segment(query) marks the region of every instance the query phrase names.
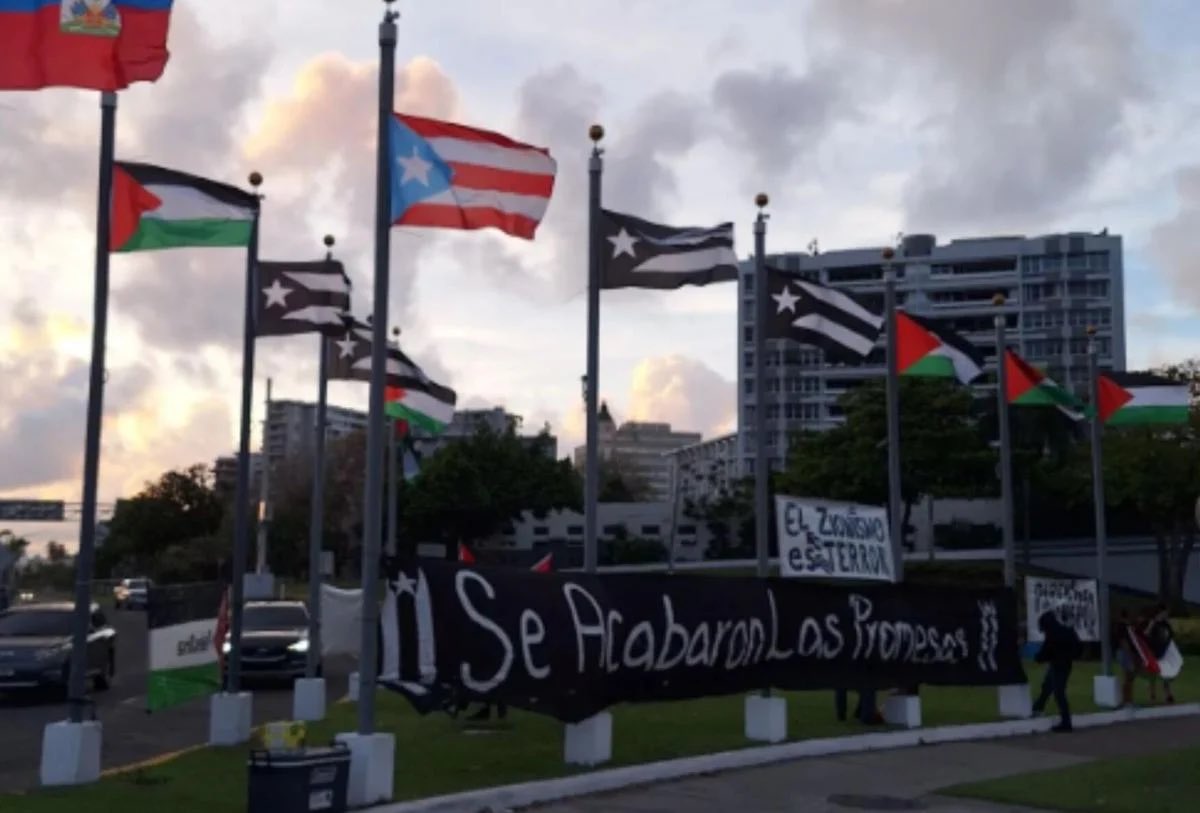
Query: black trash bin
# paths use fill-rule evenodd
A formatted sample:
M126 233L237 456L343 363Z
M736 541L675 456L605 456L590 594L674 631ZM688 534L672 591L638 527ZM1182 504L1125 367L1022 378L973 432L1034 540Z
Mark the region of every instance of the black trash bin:
M325 748L307 748L283 751L253 750L248 761L249 780L247 813L345 813L347 806L347 788L350 764L350 751L341 743Z

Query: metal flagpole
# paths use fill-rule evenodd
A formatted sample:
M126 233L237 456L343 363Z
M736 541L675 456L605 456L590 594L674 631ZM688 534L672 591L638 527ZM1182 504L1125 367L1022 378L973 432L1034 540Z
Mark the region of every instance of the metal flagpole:
M255 573L261 575L267 571L267 547L269 527L271 518L270 495L270 461L267 451L267 430L270 418L272 380L268 377L266 388L265 411L262 427L261 454L263 462L263 473L260 483L260 507L256 538L256 560Z
M309 615L309 647L306 663L306 677L317 678L321 649L321 588L322 574L321 563L323 544L323 512L327 410L327 338L320 334L318 345L319 349L318 368L318 395L314 430L313 479L311 488L308 591ZM332 248L335 242L332 235L325 235L324 243L327 248L326 260L332 260Z
M994 317L996 344L997 374L997 396L1000 454L999 466L1000 470L1002 509L1002 537L1004 557L1004 582L1007 587L1015 586L1015 547L1013 523L1014 506L1013 501L1010 414L1007 396L1007 374L1005 355L1007 349L1006 330L1006 317L1002 312ZM997 293L993 298L993 305L1001 308L1006 302L1004 295Z
M1111 645L1108 634L1109 604L1109 592L1106 577L1106 513L1102 453L1102 424L1099 407L1098 366L1095 328L1089 326L1087 330L1088 336L1088 368L1091 411L1091 432L1094 515L1096 542L1097 594L1099 607L1102 666L1102 675L1106 677L1111 674Z
M94 315L86 429L79 547L75 564L75 599L69 681L68 687L70 722L83 723L86 702L87 642L90 625L91 591L95 552L96 509L105 376L105 357L109 287L110 224L117 99L116 92L104 91L100 98L101 120L96 246L94 276Z
M894 559L895 581L902 582L904 573L904 551L903 502L901 489L899 377L897 338L896 299L896 272L893 265L894 251L890 246L881 252L884 263L885 300L887 372L886 386L889 516Z
M386 552L388 556L395 557L397 548L397 491L398 487L397 474L397 445L396 441L397 421L389 415L386 419L386 426L388 431L387 452L388 456L387 465L387 512L386 535Z
M383 467L384 395L387 352L387 338L391 212L391 167L390 130L393 113L395 58L398 13L391 10L390 0L386 0L389 4L379 27L380 63L377 146L374 293L372 329L372 358L370 383L364 523L362 546L362 619L359 673L358 734L363 735L374 733L375 703L375 686L377 671L377 628L379 609L376 599L381 541Z
M589 207L587 339L586 410L586 451L584 493L585 532L584 543L584 572L594 573L597 567L598 557L597 525L599 488L598 411L599 389L598 361L599 343L600 267L600 244L599 225L601 201L602 151L599 144L604 135L603 127L593 123L588 132L594 146L589 161Z
M247 254L247 265L245 277L242 387L236 486L235 491L235 516L234 545L230 591L230 628L226 691L236 694L240 688L241 666L241 646L244 603L244 580L249 541L250 439L250 417L252 406L255 348L259 214L255 212ZM262 176L255 171L248 179L256 193L262 182ZM263 459L264 474L268 464Z
M754 200L759 210L754 225L755 255L755 319L754 342L755 455L754 464L755 498L755 535L758 577L766 577L769 572L769 462L767 458L767 409L765 394L766 323L768 318L768 288L766 276L765 249L766 221L768 216L762 210L770 203L767 194L759 193Z

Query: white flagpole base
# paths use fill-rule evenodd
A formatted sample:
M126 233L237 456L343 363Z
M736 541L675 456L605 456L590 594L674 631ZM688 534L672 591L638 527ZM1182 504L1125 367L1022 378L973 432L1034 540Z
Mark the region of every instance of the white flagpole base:
M920 697L911 695L892 695L885 698L882 714L885 721L889 724L911 729L920 727L922 718Z
M564 735L564 759L567 764L587 766L593 766L610 761L612 756L612 715L608 712L601 712L576 724L566 724Z
M295 680L293 690L293 719L304 721L319 721L324 719L326 715L326 684L324 678L301 678Z
M1018 719L1026 719L1032 717L1032 699L1030 693L1030 688L1028 684L1012 684L997 687L999 716L1003 718Z
M1093 681L1094 704L1102 708L1116 709L1122 705L1121 693L1117 676L1094 676Z
M357 702L359 698L359 673L355 671L349 674L349 678L347 696L350 702Z
M250 737L252 712L252 696L250 692L229 693L223 692L211 696L210 704L209 744L219 746L237 745L249 741Z
M747 739L752 741L774 743L783 742L787 737L787 703L786 698L778 696L765 697L760 695L747 695L744 701L744 732Z
M100 775L100 761L102 738L102 724L98 721L86 721L78 723L63 721L47 724L44 729L40 770L40 781L43 786L78 785L97 781Z
M345 744L350 751L351 759L347 792L347 804L351 809L390 802L394 791L395 765L395 735L379 733L370 734L342 733L335 736L336 741Z

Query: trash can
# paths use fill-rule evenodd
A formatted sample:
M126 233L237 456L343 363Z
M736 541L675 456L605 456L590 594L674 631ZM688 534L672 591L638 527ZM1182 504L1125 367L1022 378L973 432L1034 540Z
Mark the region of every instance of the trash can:
M325 748L305 748L282 751L258 750L251 751L248 763L248 798L247 813L345 813L347 806L347 791L350 763L350 751L341 743Z

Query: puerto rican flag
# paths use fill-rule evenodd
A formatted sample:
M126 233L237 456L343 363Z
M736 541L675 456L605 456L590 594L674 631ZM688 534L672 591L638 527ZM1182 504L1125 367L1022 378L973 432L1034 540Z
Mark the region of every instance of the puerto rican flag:
M547 150L512 140L504 135L452 123L396 113L391 123L391 212L393 224L454 229L495 228L513 236L531 240L547 209L556 174L556 163Z

